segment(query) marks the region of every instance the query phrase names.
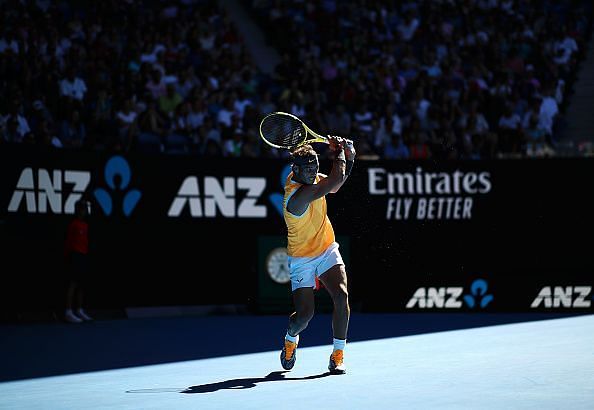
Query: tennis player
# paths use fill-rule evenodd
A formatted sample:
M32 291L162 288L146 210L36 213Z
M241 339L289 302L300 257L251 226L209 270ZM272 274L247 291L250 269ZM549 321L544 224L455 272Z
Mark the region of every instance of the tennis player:
M351 172L356 154L352 143L339 137L329 136L329 151L335 154L330 175L319 174L319 163L317 154L311 145L302 145L291 152L292 172L287 176L283 205L284 217L288 230L288 262L295 310L290 316L283 349L280 356L282 368L289 370L295 365L299 335L308 325L314 314L315 302L314 292L317 277L328 291L333 301L333 351L330 357L328 369L334 374L344 374L346 370L343 360L343 352L345 348L350 311L348 299L347 275L331 223L327 215L326 195L339 190Z

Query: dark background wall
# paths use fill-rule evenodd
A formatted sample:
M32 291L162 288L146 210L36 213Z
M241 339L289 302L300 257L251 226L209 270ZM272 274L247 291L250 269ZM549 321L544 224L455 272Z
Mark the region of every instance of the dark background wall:
M288 286L269 282L264 263L271 244L261 239L269 238L284 246L285 225L277 209L287 164L279 160L214 160L181 156L128 156L114 159L118 166L109 168L113 157L102 153L77 153L4 146L0 151L0 235L2 260L0 294L4 310L53 309L61 306L66 277L62 262L62 249L66 226L72 215L67 203L79 194L66 177L67 170L88 173L90 179L82 194L93 202L90 221L93 271L89 281L91 302L98 308L175 305L240 304L256 310L288 310ZM348 182L338 194L328 197L329 213L349 266L351 301L360 311L397 311L425 309L513 311L528 311L540 293L539 310L591 309L594 263L591 256L594 200L590 194L594 165L592 159L556 159L537 160L459 161L358 161ZM389 186L382 177L374 185L372 176L392 174L396 180L406 174L424 181L429 177L432 192L428 194L426 184L412 192L374 193ZM40 202L45 202L43 184L39 176L46 171L51 177L54 193L61 196L61 209L39 210ZM217 206L213 217L205 217L209 193L216 187L227 188L225 216ZM446 212L447 201L468 203L467 214L458 219ZM177 217L167 216L175 197L186 203ZM419 208L430 200L435 204L433 218L424 217ZM24 191L16 209L8 210L16 191ZM406 200L412 205L407 219L397 206ZM112 213L105 212L105 201L98 190L112 199ZM28 171L33 178L31 187L21 185ZM37 206L34 212L27 208L27 194ZM260 215L238 216L253 209L252 204ZM201 207L190 212L190 201ZM322 162L322 172L328 171L329 163ZM107 183L113 174L115 190ZM128 200L128 216L122 204ZM437 210L441 199L442 213Z

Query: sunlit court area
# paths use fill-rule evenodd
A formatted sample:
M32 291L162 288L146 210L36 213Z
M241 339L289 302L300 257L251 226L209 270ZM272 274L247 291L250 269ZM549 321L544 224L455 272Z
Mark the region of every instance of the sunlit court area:
M286 321L280 317L215 318L152 320L137 319L134 323L100 323L101 329L76 329L65 325L39 326L34 331L39 338L45 338L43 347L28 341L24 347L15 346L19 339L14 336L2 345L27 354L10 357L4 351L1 358L11 372L3 368L0 389L2 408L66 409L81 408L172 408L181 409L238 407L271 409L279 407L295 409L311 406L330 409L353 408L538 408L590 408L592 399L591 368L594 321L591 315L568 316L564 315L490 315L478 320L463 314L404 314L353 316L353 335L348 347L348 374L331 376L326 368L329 348L324 337L314 336L299 349L299 361L293 371L285 371L278 363L277 336L275 330ZM319 315L309 332L326 335L330 319L328 315ZM444 321L474 328L442 330ZM26 338L26 331L14 329L15 334ZM17 381L4 381L16 374L21 378Z
M594 401L594 260L593 256L594 208L594 54L592 1L579 0L533 1L141 0L84 2L69 0L0 1L0 409L442 409L592 409Z

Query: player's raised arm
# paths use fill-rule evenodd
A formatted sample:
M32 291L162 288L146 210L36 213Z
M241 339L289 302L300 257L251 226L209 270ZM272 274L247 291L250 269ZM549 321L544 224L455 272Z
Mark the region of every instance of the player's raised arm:
M334 152L339 158L337 159L344 159L345 163L345 171L341 182L334 188L329 193L336 193L342 186L350 174L352 170L356 153L355 149L351 140L350 140L337 137L336 143L340 145L341 149L337 148Z
M329 141L330 149L336 153L331 172L327 177L320 179L318 175L319 165L317 155L311 146L302 146L293 151L293 164L292 168L294 180L302 185L291 197L287 204L287 210L293 214L300 215L304 212L309 204L313 201L322 197L336 189L344 182L346 167L346 161L342 146L338 137L329 137Z

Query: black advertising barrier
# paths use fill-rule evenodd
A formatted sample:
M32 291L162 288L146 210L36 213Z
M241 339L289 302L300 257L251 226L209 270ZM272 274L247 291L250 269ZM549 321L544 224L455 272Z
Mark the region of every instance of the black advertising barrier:
M257 248L256 238L260 235L283 233L284 223L277 210L281 187L280 173L285 163L238 160L207 160L203 158L156 156L123 156L98 153L76 153L61 151L41 151L18 147L4 148L0 148L2 187L0 193L3 251L3 304L31 307L36 304L42 307L62 303L64 276L61 253L66 225L73 211L74 201L84 195L93 202L90 229L94 271L92 280L94 304L98 306L139 306L256 303L257 280L256 276Z
M4 145L0 147L0 239L2 243L2 305L8 309L49 309L61 305L65 277L61 255L66 224L72 216L74 201L83 195L92 201L91 240L94 264L90 280L92 303L99 307L222 304L246 304L262 311L287 310L287 289L282 266L285 227L280 212L283 180L288 170L283 160L211 159L180 156L123 156L100 153L36 150L29 147ZM453 162L357 161L353 173L339 194L329 196L329 213L348 263L352 307L364 311L449 310L475 311L592 310L594 264L591 252L594 227L594 200L590 193L594 175L593 159L546 159ZM327 171L330 163L322 162L322 171Z
M547 159L543 160L501 160L489 162L389 162L358 164L357 172L349 182L349 189L338 194L342 203L337 212L340 226L350 226L353 263L357 266L355 288L366 310L449 309L507 311L528 311L532 309L591 309L594 266L592 255L592 234L594 226L594 199L590 192L594 179L594 161L590 159Z

